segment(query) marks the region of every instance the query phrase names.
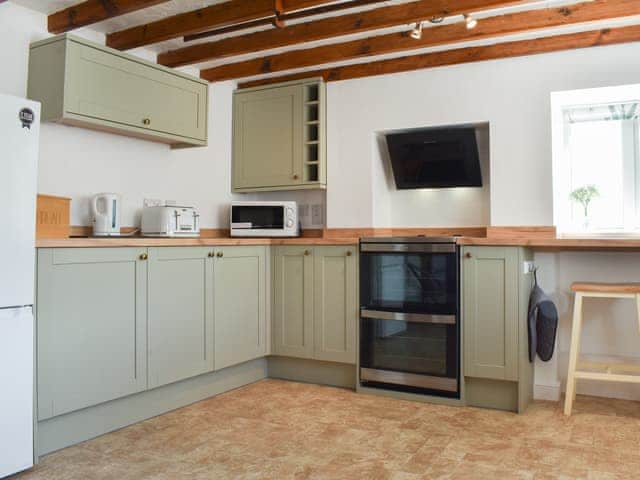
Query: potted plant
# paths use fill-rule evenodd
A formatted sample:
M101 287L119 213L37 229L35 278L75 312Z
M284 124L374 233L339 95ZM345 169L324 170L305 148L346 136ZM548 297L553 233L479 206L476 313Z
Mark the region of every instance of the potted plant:
M596 186L591 184L577 188L570 193L570 199L580 204L583 208L583 229L588 231L589 225L589 206L592 200L600 196L600 194Z

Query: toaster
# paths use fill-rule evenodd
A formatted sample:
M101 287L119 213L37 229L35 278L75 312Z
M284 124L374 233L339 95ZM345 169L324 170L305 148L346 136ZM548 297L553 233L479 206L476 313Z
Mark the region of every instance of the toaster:
M151 206L144 208L142 212L141 229L142 236L155 237L200 237L200 228L199 215L195 208L182 206Z

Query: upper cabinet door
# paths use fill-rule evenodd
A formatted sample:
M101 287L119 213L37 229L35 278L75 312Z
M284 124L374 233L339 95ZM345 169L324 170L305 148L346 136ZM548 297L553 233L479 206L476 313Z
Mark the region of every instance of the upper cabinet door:
M159 141L177 146L194 145L206 145L207 133L208 85L201 80L97 44L69 35L62 35L31 44L29 71L28 94L30 98L42 102L42 118L46 121L54 121Z
M38 254L37 299L37 354L38 416L39 420L70 412L145 390L147 386L147 290L147 271L146 250L133 248L70 248L66 249L39 249Z
M355 251L357 247L315 247L314 258L314 329L315 359L346 363L356 363L356 324L358 317L356 278L357 265Z
M212 259L208 256L212 249L201 247L165 247L149 249L148 300L149 376L149 387L153 388L211 371L214 366L213 343L213 272Z
M463 275L463 315L465 367L465 376L504 380L518 380L518 249L514 247L465 247L463 251L462 271Z
M231 246L233 247L216 248L215 266L215 366L217 370L267 355L267 322L266 305L267 301L266 248L262 246Z
M302 182L303 135L303 89L299 86L291 86L244 92L236 92L234 96L234 117L233 188L275 187L299 184Z
M273 282L273 309L272 314L273 336L273 354L278 355L305 358L314 358L313 305L314 280L313 275L313 249L296 246L274 247Z

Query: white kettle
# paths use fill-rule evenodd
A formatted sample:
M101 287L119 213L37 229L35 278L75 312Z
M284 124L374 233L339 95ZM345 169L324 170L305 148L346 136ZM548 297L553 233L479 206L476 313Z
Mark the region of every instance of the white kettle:
M91 207L93 218L93 236L115 236L120 235L120 195L113 193L102 193L94 196L92 200Z

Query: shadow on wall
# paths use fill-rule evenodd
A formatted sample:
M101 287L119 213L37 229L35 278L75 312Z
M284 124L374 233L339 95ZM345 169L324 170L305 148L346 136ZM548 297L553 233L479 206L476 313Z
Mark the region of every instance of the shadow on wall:
M490 125L486 122L477 122L464 125L475 128L476 140L482 180L482 187L462 187L440 188L398 189L395 182L389 152L385 135L402 131L398 130L377 132L375 136L376 147L373 160L379 162L384 176L377 184L377 188L386 188L388 225L394 227L436 227L481 226L490 224Z

